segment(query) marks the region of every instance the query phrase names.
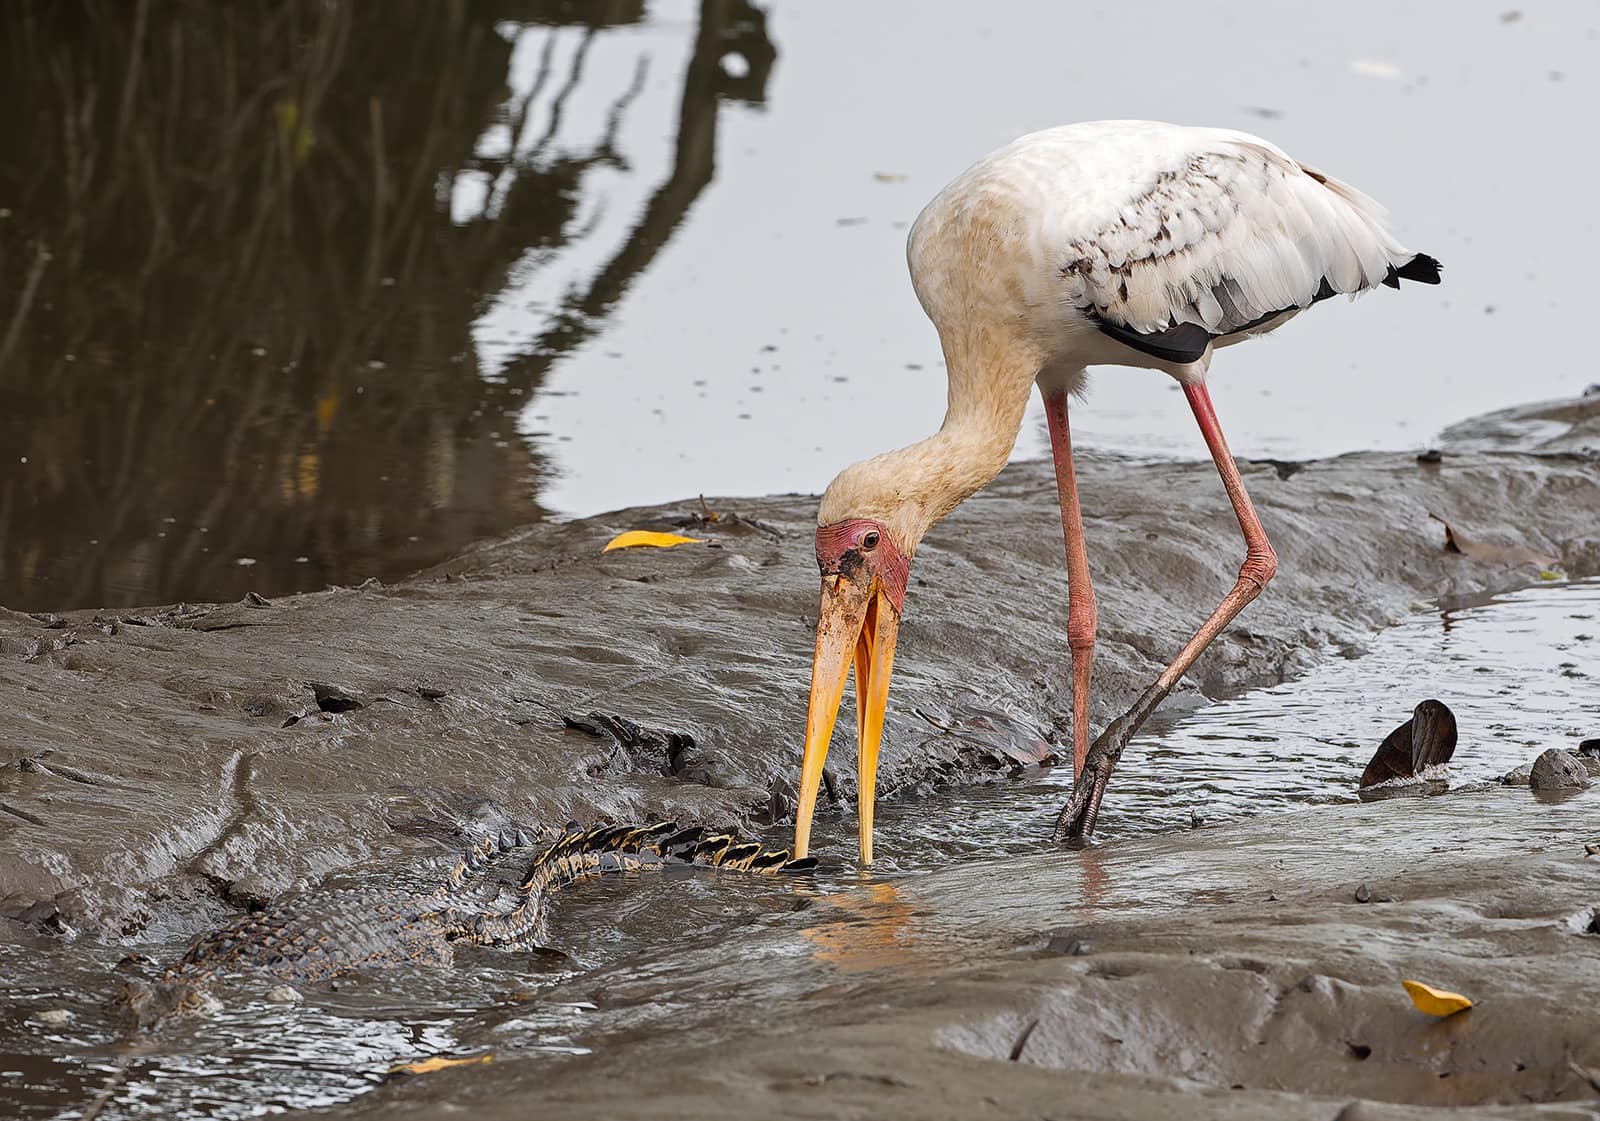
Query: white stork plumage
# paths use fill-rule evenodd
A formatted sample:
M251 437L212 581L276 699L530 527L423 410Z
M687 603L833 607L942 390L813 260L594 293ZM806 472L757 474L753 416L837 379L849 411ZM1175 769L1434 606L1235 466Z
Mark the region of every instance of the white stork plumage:
M1074 124L1027 135L980 160L940 192L921 213L908 236L908 262L917 296L940 336L948 373L948 409L941 429L925 441L849 466L832 481L820 502L816 540L822 590L797 819L795 854L805 856L823 764L851 663L856 669L861 860L870 863L876 764L900 614L914 550L931 527L1000 472L1013 448L1033 385L1044 398L1057 477L1069 581L1068 636L1073 676L1074 789L1057 825L1057 838L1090 833L1110 772L1128 739L1208 644L1271 579L1278 563L1223 438L1204 380L1214 350L1272 330L1321 299L1412 281L1438 283L1438 261L1406 249L1383 227L1383 211L1368 197L1245 132L1139 121ZM1070 448L1068 402L1090 364L1156 368L1180 381L1224 484L1245 538L1246 558L1234 588L1150 688L1090 746L1088 712L1096 617Z

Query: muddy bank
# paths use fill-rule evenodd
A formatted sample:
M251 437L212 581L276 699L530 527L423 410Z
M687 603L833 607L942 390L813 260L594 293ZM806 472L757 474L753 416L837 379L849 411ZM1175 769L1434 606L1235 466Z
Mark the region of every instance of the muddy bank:
M521 533L402 583L221 605L43 618L0 612L0 703L8 714L0 760L0 907L27 925L112 932L139 929L172 897L219 898L232 907L362 860L398 861L441 849L459 822L657 816L714 824L782 819L789 815L817 595L810 532L814 498L712 500L721 521L691 530L717 545L598 554L616 530L679 524L678 509L635 510ZM1600 507L1593 450L1566 447L1556 452L1485 450L1448 454L1439 465L1376 452L1305 463L1249 463L1244 473L1283 563L1272 589L1199 662L1187 698L1280 680L1331 654L1352 652L1422 598L1515 586L1537 577L1538 566L1446 551L1437 515L1481 542L1516 541L1578 575L1600 571ZM1018 464L929 537L914 568L879 786L888 795L1009 767L1066 733L1066 591L1049 465ZM1230 585L1240 557L1236 530L1212 466L1085 457L1080 470L1103 629L1096 662L1096 722L1119 711ZM562 717L599 711L675 733L630 744L568 727ZM841 796L848 797L852 748L841 744L833 758ZM1600 413L1600 398L1562 404L1584 418Z
M1587 792L1555 805L1522 790L1501 789L1320 809L1206 829L960 868L811 900L802 910L743 928L733 955L721 930L655 948L544 993L548 1001L592 1002L590 1020L572 1039L592 1053L559 1061L516 1053L491 1031L476 1042L497 1053L492 1065L391 1084L341 1109L341 1115L520 1117L542 1109L573 1117L1052 1117L1154 1121L1168 1117L1398 1121L1438 1116L1431 1107L1465 1107L1450 1117L1595 1117L1600 1099L1569 1063L1600 1068L1596 912L1600 904L1600 867L1583 846L1600 838L1600 794ZM1398 982L1416 978L1474 997L1472 1010L1441 1020L1416 1011Z

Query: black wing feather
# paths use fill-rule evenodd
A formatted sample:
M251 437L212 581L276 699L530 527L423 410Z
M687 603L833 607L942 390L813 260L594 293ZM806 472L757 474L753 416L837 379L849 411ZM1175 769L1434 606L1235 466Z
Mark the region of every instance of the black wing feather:
M1214 341L1228 336L1246 333L1286 313L1303 309L1297 305L1272 311L1220 333L1213 333L1194 323L1175 324L1160 332L1141 332L1099 316L1093 307L1084 309L1101 332L1121 343L1160 360L1177 364L1189 364L1199 361ZM1401 279L1428 284L1440 284L1441 263L1431 255L1418 253L1401 266L1391 266L1381 283L1388 287L1399 288ZM1308 307L1337 294L1327 279L1323 277ZM1227 279L1223 278L1215 287L1225 295Z

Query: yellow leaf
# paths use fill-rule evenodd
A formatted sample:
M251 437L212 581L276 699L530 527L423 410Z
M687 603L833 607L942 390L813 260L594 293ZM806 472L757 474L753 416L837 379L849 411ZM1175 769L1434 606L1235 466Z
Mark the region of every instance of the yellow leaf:
M298 103L290 98L277 103L275 110L281 136L292 157L294 166L298 167L304 164L314 144L314 134L310 124L302 119Z
M1447 1016L1471 1008L1474 1002L1467 997L1457 993L1436 989L1424 983L1403 979L1402 984L1419 1010L1425 1013L1436 1016Z
M390 1068L390 1073L401 1073L421 1075L452 1067L492 1062L494 1056L491 1052L482 1055L463 1058L453 1058L437 1056L415 1062L398 1065Z
M622 533L610 540L604 547L602 552L608 552L617 549L646 546L651 547L668 548L687 543L702 543L700 539L667 533L635 530Z
M319 436L325 436L335 419L340 404L340 391L336 386L316 402L315 412L318 432Z

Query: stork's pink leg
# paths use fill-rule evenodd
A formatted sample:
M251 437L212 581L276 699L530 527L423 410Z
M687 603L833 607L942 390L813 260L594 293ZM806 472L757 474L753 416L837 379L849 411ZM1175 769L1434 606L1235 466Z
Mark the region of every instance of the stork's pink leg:
M1072 671L1074 778L1081 774L1089 748L1089 705L1094 649L1097 626L1097 612L1090 574L1073 462L1068 417L1068 393L1064 388L1043 395L1054 459L1069 582L1069 609L1068 634Z
M1185 384L1185 393L1229 496L1246 543L1246 557L1234 587L1151 687L1141 694L1129 711L1112 722L1096 742L1068 801L1057 820L1055 839L1083 838L1093 831L1099 805L1112 770L1127 742L1208 645L1266 585L1277 571L1277 558L1254 509L1226 443L1206 386Z

